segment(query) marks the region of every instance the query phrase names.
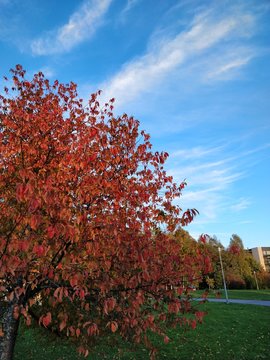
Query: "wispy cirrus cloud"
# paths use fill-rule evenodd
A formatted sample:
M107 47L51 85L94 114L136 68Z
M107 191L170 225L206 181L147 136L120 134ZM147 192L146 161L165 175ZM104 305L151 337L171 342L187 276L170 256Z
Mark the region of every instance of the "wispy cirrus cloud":
M241 181L250 175L250 164L253 163L253 157L260 151L262 160L269 152L269 144L268 143L255 147L251 147L247 149L243 149L236 154L231 154L229 146L225 144L217 146L205 146L195 147L188 149L179 149L171 154L168 173L173 176L177 183L183 181L183 173L189 185L185 190L180 200L180 204L182 208L191 207L197 208L201 212L200 217L196 219L195 224L208 226L207 224L216 222L224 214L223 218L229 213L239 213L250 207L253 202L252 197L238 196L232 190L237 182Z
M174 158L177 157L183 159L181 160L194 159L192 160L204 157L207 155L215 153L218 151L223 149L223 146L220 146L209 148L204 147L200 146L196 146L198 147L194 147L191 149L181 149L177 150L170 154L170 158Z
M217 69L214 69L216 70L211 72L206 76L209 78L217 77L218 76L223 75L231 71L239 68L245 65L250 61L251 57L247 57L245 58L241 58L235 59L227 63L222 65Z
M240 198L238 202L237 202L232 205L231 206L231 210L235 212L237 212L241 211L245 209L251 205L251 201L249 199L245 198Z
M127 0L126 4L122 11L121 10L120 17L122 21L123 19L127 13L131 11L133 7L137 5L141 0Z
M112 0L85 0L77 11L72 14L66 24L55 30L49 31L39 38L32 41L31 46L32 53L35 55L50 55L62 53L70 51L72 48L86 40L89 40L94 34L97 29L101 24L104 16L108 10Z
M221 74L227 74L246 65L252 59L253 51L248 52L246 48L235 43L228 47L230 40L234 42L239 39L247 39L253 30L256 19L254 15L246 10L231 7L224 15L219 14L216 8L198 13L184 30L179 31L173 36L166 36L166 29L160 31L154 36L148 49L144 54L123 65L119 72L100 86L101 88L105 89L104 98L116 97L118 103L121 104L134 100L140 94L151 90L155 90L163 80L168 81L176 77L179 72L183 71L183 67L195 61L202 62L201 56L205 55L205 59L209 59L209 50L220 54L223 45L227 44L226 48L227 62L218 62L212 73L209 68L204 69L206 77L213 79L221 76ZM238 46L241 53L238 52Z
M129 17L132 13L133 8L138 5L141 1L142 0L127 0L125 5L120 12L118 16L117 22L121 23L122 25L126 24L129 18Z
M225 46L225 49L217 55L217 54L212 55L204 65L205 71L203 74L202 78L208 82L210 81L223 80L230 80L231 78L235 78L241 69L249 64L254 58L260 54L259 49L254 48L251 46L246 46L242 47L238 45L238 47L234 49L231 46L228 50Z

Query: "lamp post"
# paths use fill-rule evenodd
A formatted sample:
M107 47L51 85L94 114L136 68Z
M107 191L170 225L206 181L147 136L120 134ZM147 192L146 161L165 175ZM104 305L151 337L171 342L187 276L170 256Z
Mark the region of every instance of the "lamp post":
M223 281L225 294L226 300L227 305L229 302L227 290L225 278L223 266L221 254L221 249L222 248L218 247L219 256L221 267Z
M257 279L256 272L254 269L254 274L256 285L258 291L259 289L258 283Z

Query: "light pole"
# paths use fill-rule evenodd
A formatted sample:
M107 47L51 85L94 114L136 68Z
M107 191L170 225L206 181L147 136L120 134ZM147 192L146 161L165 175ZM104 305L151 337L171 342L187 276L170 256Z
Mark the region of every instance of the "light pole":
M256 285L258 291L259 289L258 283L257 279L256 272L254 269L254 274Z
M229 302L227 290L225 278L223 266L221 255L221 249L222 248L218 247L219 256L221 267L222 274L224 287L225 294L226 300L227 305Z

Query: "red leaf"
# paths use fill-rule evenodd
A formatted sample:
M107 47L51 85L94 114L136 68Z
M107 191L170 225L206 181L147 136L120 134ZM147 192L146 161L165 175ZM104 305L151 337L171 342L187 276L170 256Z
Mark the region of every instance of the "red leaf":
M40 215L32 215L30 219L29 226L30 224L30 226L33 230L37 230L41 222L41 220L42 220Z
M169 338L170 337L166 336L164 338L164 343L167 344L169 343Z
M39 322L43 322L41 323L46 327L50 324L52 319L51 317L51 313L49 311L44 317L44 315L40 318Z
M111 330L113 333L117 331L118 327L118 326L117 322L113 321L112 321L110 326L111 328Z
M43 245L35 245L33 249L33 251L38 257L42 257L45 253L45 249Z
M78 275L76 274L72 276L69 281L70 281L70 285L73 287L77 286L78 284Z
M51 239L54 237L55 233L55 228L53 226L49 226L47 230L48 238Z
M196 320L192 320L191 323L192 330L193 329L195 329L197 325L197 324Z

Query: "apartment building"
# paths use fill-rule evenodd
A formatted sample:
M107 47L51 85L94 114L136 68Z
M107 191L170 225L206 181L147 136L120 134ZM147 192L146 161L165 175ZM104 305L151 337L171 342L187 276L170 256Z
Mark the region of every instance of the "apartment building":
M270 247L258 247L247 250L252 254L252 255L257 262L261 265L263 269L269 272L270 272Z

